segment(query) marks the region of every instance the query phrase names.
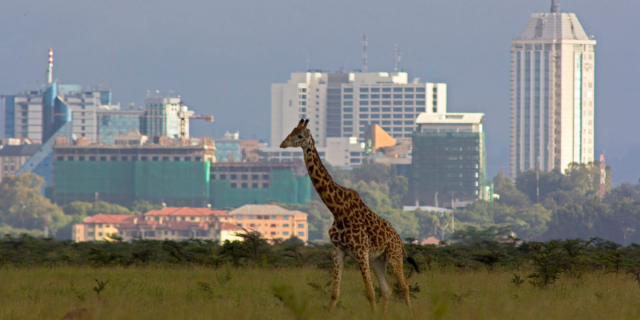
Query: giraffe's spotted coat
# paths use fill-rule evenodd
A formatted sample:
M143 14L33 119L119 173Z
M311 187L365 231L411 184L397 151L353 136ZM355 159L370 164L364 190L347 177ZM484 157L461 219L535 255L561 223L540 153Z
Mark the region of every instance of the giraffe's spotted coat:
M353 258L359 263L365 286L367 297L373 309L376 310L375 294L370 273L371 267L378 278L381 288L385 310L391 295L391 291L386 275L387 264L399 283L407 305L410 307L409 288L403 273L403 259L406 253L402 240L389 222L376 214L366 206L357 192L339 185L335 183L323 165L315 147L314 141L310 132L306 127L307 121L301 120L299 124L281 144L281 148L294 147L301 147L304 152L304 156L309 175L313 184L324 203L334 215L334 222L329 231L330 240L334 248L334 268L330 310L335 308L340 292L340 284L345 254Z

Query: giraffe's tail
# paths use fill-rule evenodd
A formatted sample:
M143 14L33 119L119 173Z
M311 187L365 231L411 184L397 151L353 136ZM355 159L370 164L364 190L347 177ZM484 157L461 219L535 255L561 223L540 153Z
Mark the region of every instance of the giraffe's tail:
M410 256L407 258L407 262L412 265L415 269L417 273L421 273L420 269L416 261Z

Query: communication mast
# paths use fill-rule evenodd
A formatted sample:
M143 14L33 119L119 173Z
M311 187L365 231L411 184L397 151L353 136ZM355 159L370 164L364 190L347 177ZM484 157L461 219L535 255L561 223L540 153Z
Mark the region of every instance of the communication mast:
M368 71L367 62L367 51L368 39L366 34L363 34L363 63L362 72L365 73Z
M398 70L398 50L397 43L395 43L394 46L394 72L397 72Z
M53 58L53 52L51 47L49 50L48 66L47 75L47 82L49 85L52 84L53 80L52 82L53 77L52 76Z

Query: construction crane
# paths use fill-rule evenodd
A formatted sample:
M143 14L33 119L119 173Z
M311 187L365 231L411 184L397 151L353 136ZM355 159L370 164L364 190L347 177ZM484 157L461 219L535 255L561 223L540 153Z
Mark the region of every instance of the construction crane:
M205 122L213 122L214 120L214 116L210 115L189 115L188 112L180 111L178 115L180 119L179 133L179 137L181 141L185 141L186 139L187 132L186 128L186 124L188 119L201 120L205 120Z

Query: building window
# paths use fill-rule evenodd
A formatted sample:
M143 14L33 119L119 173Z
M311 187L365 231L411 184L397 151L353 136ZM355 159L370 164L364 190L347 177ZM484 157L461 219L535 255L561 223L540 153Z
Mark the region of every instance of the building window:
M269 179L269 175L267 174L265 174L261 177L264 179Z
M269 183L263 183L263 188L269 188Z
M237 179L237 175L235 174L231 174L230 177L231 180L233 180Z
M96 159L96 157L94 156L90 156L89 159L89 161L95 161Z
M284 232L283 233L284 236L288 236L289 234L290 233L286 231Z
M219 177L220 180L225 180L227 179L226 174L220 174Z
M252 188L259 188L259 184L257 183L252 183Z
M259 179L259 175L257 174L253 174L252 177L253 180L258 180Z
M289 227L289 224L284 224L281 226L285 227Z
M369 101L361 101L363 100L359 101L359 105L369 105Z
M248 180L248 175L246 174L242 174L241 177L242 180Z
M298 232L298 236L303 237L304 236L304 232Z
M276 224L271 224L270 226L273 228L277 227L276 226Z
M241 186L241 188L245 189L248 188L248 184L246 183L242 183Z
M369 88L359 88L359 92L369 92Z
M113 161L117 161L117 156L111 156L110 160Z
M283 216L283 220L289 220L289 216Z

